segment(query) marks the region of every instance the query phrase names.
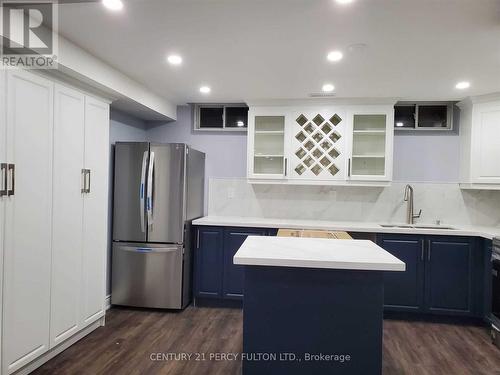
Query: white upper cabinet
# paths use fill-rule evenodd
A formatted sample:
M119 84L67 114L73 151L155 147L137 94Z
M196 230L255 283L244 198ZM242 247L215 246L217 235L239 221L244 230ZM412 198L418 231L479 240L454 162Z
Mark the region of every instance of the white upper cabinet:
M290 142L290 179L307 180L341 181L346 179L346 144L348 124L345 112L342 108L326 107L324 108L306 108L291 111L290 127L291 131Z
M319 184L369 185L386 184L392 180L393 117L393 105L324 105L322 106L293 106L273 107L259 106L251 107L249 113L248 146L248 177L250 182L261 183Z
M500 139L500 98L493 100L489 97L477 97L466 99L458 104L461 110L460 132L461 144L461 164L460 162L461 186L464 188L471 188L500 189Z
M353 181L392 181L393 145L393 113L394 111L392 106L366 106L362 107L350 108L348 111L350 152L348 164L348 178Z
M287 149L286 124L288 120L288 115L285 110L278 108L251 108L249 112L248 125L249 129L248 136L248 151L247 173L250 178L259 179L269 179L278 180L286 178L287 172Z

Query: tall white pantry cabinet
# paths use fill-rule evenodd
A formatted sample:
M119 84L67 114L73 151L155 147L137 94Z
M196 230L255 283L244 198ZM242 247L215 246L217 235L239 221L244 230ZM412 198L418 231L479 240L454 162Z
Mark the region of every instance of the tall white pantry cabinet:
M0 134L1 190L0 205L0 249L3 255L1 296L2 317L1 332L1 374L27 372L52 356L83 334L103 323L105 292L105 269L107 241L107 211L109 136L109 103L105 101L37 74L21 70L0 71L1 117Z

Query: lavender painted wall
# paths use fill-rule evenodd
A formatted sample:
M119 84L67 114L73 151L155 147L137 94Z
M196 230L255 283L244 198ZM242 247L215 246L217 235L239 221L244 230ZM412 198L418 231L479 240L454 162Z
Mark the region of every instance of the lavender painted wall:
M154 126L148 129L147 136L150 141L170 143L174 142L185 143L200 151L206 153L206 177L246 177L246 133L242 132L235 133L193 132L192 125L193 112L190 106L179 106L177 109L177 121Z

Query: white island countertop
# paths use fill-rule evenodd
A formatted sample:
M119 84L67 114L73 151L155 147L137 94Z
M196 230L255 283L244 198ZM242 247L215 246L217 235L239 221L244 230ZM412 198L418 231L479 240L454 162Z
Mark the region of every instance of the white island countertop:
M350 270L383 271L405 271L405 264L401 261L371 241L367 240L346 240L310 238L282 237L248 236L233 258L234 264L252 266L271 266L313 268Z

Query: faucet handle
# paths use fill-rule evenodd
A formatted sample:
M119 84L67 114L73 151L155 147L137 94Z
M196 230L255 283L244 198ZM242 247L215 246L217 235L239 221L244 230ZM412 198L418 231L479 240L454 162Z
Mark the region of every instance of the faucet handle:
M419 214L413 215L413 218L420 218L422 211L422 209L420 209L418 213Z

